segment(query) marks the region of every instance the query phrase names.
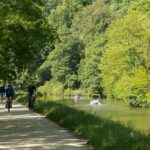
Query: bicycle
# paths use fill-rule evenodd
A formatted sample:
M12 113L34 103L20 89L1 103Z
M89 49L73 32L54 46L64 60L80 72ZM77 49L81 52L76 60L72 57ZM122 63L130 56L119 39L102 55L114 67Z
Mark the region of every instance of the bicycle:
M35 95L34 94L30 96L29 97L29 110L34 111L34 107L35 99Z
M11 104L12 106L11 98L9 96L6 101L6 107L8 110L9 113L10 111L11 106L12 108Z

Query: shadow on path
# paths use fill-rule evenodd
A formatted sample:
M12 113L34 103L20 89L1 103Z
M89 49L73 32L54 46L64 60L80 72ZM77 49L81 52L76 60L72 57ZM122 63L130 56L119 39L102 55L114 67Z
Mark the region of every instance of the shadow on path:
M29 150L79 150L88 150L88 148L85 141L78 138L66 130L59 126L53 122L48 120L39 114L33 112L29 112L28 109L21 105L15 102L14 103L10 113L7 112L4 105L0 104L0 149L7 150L17 150L15 149L21 150L19 149L24 150L24 149Z

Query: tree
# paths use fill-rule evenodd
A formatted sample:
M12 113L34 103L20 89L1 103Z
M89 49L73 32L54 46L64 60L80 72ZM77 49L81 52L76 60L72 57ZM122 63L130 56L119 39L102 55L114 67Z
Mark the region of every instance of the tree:
M0 26L0 31L1 35L0 40L0 55L2 59L0 60L2 60L1 64L7 64L0 68L2 70L4 70L4 73L1 73L1 78L8 77L14 73L15 68L20 71L25 69L26 68L30 68L35 61L36 60L40 58L39 54L47 42L53 42L55 36L55 32L52 32L52 27L50 27L46 19L43 14L43 9L45 5L45 2L41 0L36 1L32 0L21 0L23 1L16 0L10 1L12 0L1 0L0 5L0 21L1 19Z
M102 89L100 75L99 62L100 64L100 58L104 49L106 44L106 40L105 31L108 27L111 22L111 11L109 8L109 6L104 4L103 1L94 1L93 4L86 7L81 10L75 17L73 23L73 32L77 32L79 36L84 42L86 46L83 52L83 59L82 59L80 64L78 76L81 83L81 88L85 89L89 93L102 93Z
M50 53L48 58L47 60L51 67L51 71L53 79L61 83L67 88L67 87L74 88L75 86L76 85L72 85L72 87L69 86L72 84L69 84L71 79L73 79L74 81L73 75L77 75L79 64L82 57L82 50L84 49L84 45L81 40L74 37L68 36L70 37L62 39L61 43L55 48L55 50ZM66 45L62 44L67 41ZM73 82L76 84L77 82L77 80Z
M101 76L103 80L103 85L107 96L111 96L127 101L132 105L137 106L145 106L150 100L148 96L150 91L149 90L149 83L148 79L149 73L149 46L149 40L150 36L149 31L149 27L150 23L148 14L137 7L139 9L130 9L128 15L118 20L113 24L111 26L108 31L108 44L107 49L104 54L100 67L102 71ZM135 7L130 7L133 8Z

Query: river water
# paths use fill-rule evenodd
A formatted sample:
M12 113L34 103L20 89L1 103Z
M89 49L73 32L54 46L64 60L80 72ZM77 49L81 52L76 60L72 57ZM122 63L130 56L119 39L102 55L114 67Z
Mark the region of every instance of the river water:
M139 130L147 134L150 134L150 108L133 108L128 106L122 102L118 101L114 101L102 100L99 102L102 104L98 105L90 105L90 99L88 98L81 98L80 102L78 104L74 104L73 97L64 97L64 100L61 100L61 97L56 97L49 96L51 97L46 97L50 100L58 100L58 102L61 101L59 102L69 105L67 106L72 106L77 108L88 112L101 117L115 121L119 121L119 122L129 126L133 126L134 128Z

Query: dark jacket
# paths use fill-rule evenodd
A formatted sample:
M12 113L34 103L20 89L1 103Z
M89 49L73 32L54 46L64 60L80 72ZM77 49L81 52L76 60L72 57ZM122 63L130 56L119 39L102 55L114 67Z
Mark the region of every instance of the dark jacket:
M15 95L15 92L13 88L11 87L12 88L7 88L6 91L6 97L13 96Z

